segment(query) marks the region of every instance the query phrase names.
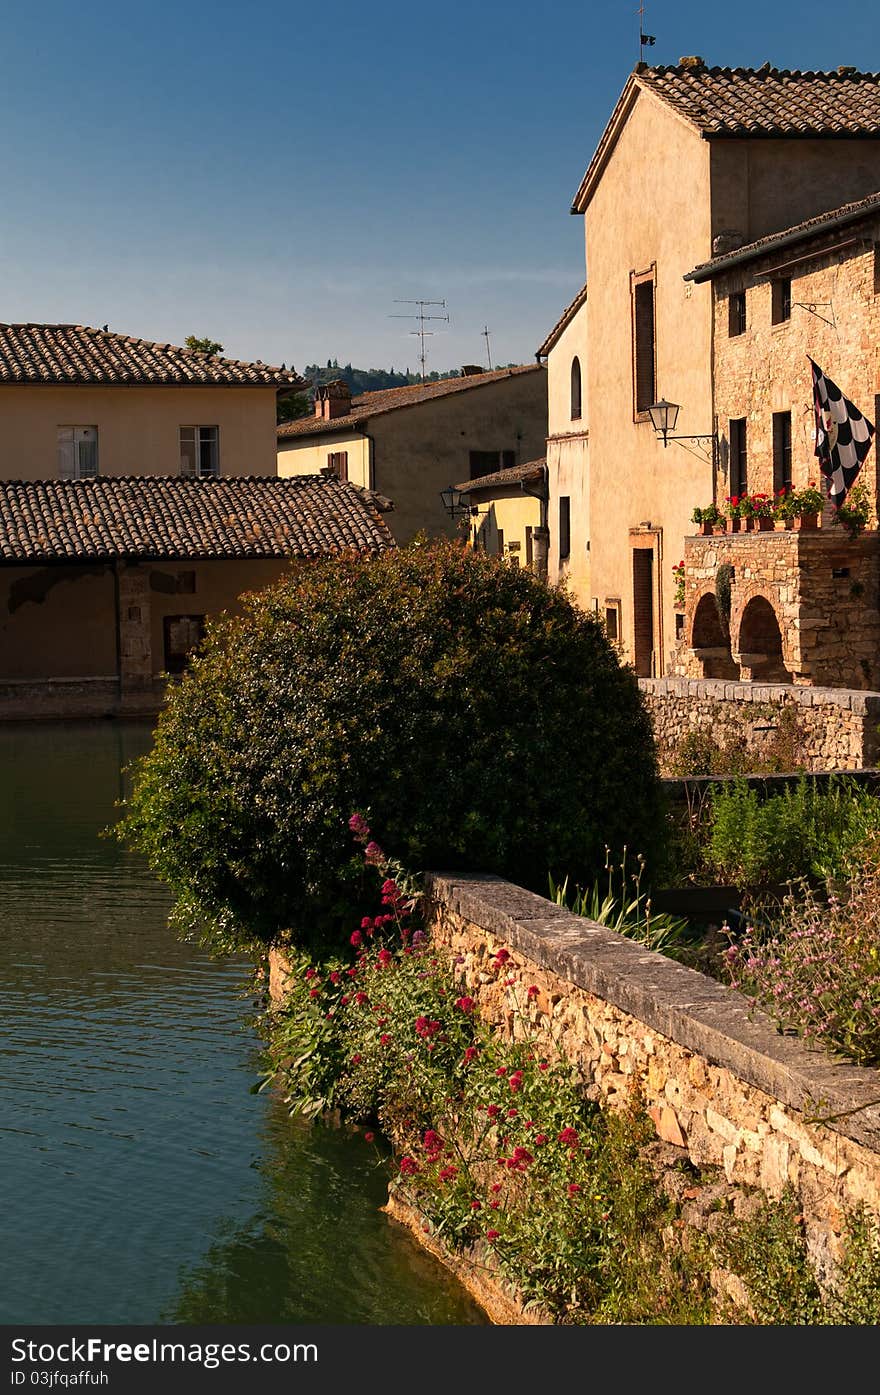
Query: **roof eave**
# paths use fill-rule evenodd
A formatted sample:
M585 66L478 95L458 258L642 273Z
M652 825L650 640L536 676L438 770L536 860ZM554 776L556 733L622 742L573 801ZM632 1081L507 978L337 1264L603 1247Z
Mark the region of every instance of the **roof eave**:
M857 209L849 209L846 213L829 216L806 231L801 227L782 233L770 244L759 246L752 244L727 254L722 258L699 265L684 275L683 279L698 284L711 280L733 268L764 257L771 256L777 251L801 243L808 243L828 231L880 215L880 199L874 207Z

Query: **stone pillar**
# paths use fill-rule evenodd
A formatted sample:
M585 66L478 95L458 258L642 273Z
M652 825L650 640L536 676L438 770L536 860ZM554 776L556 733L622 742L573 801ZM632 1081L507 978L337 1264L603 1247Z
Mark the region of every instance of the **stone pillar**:
M153 686L153 662L151 638L151 617L150 572L146 567L117 565L119 666L120 695L141 692Z
M533 563L535 574L543 580L547 580L548 572L549 527L538 527L533 530L532 540L533 550Z

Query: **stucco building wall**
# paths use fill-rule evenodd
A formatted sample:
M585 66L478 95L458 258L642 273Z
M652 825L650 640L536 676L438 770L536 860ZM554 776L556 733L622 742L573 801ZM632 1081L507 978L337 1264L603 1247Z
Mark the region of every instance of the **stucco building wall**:
M647 417L635 420L633 376L633 313L631 277L655 270L656 395L682 404L676 430L684 434L712 431L711 335L712 313L709 288L683 282L684 274L711 253L710 145L659 101L643 94L636 101L585 212L586 261L589 287L585 318L590 347L586 395L590 436L590 589L604 607L606 596L622 599L621 640L626 654L633 656L634 548L647 549L651 558L653 606L651 673L664 671L675 635L671 567L679 559L695 498L711 497L712 467L705 454L672 442L664 451Z
M540 527L540 500L526 494L517 486L495 488L490 494L484 495L480 492L470 496L472 507L478 511L470 516L471 538L474 546L490 553L507 557L523 568L531 565L534 559L533 531Z
M584 608L591 607L590 572L591 525L590 508L589 444L590 417L588 343L586 305L582 305L548 353L548 433L546 447L548 474L548 520L550 537L548 559L548 578L553 583L565 582L572 597ZM569 498L570 526L570 549L568 558L559 558L560 498ZM577 357L581 373L581 417L572 419L572 364Z
M365 434L348 430L336 435L328 435L319 440L307 437L300 441L295 438L280 438L277 442L277 472L280 477L317 474L330 467L330 458L333 453L346 452L348 457L348 479L359 487L371 488L371 442Z
M444 509L439 495L448 485L469 478L469 451L514 451L514 465L544 457L547 413L547 374L542 368L518 374L464 390L371 417L359 435L366 441L372 440L372 487L393 502L394 508L385 518L398 544L406 543L422 530L432 536L456 536L457 528ZM278 474L311 473L325 464L327 452L349 448L349 477L360 483L352 474L354 445L346 443L343 433L306 437L300 445L292 438L278 440ZM358 468L364 473L364 458L361 454ZM308 469L301 469L300 460L308 461Z
M0 386L0 412L4 424L0 443L0 476L9 479L35 480L59 478L57 433L59 426L89 426L98 428L98 466L100 475L180 475L180 426L219 426L219 458L221 475L276 475L276 390L272 387L201 387L197 388L57 386Z

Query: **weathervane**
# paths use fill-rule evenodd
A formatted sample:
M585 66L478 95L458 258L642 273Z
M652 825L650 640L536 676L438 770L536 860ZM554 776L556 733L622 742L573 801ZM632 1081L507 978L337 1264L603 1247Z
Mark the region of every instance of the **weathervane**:
M644 29L644 23L645 9L644 0L640 0L640 6L638 11L636 12L639 19L639 63L645 62L644 48L655 45L655 36L646 33Z

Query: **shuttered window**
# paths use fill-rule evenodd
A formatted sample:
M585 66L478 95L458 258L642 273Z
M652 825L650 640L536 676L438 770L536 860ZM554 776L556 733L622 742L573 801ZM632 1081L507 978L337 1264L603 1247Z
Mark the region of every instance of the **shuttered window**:
M653 276L633 282L633 342L634 404L636 414L646 413L656 399L655 287Z
M570 531L570 496L561 496L559 500L559 559L564 560L569 557L571 544Z
M98 426L58 426L57 433L58 468L60 479L78 479L93 478L98 475Z

